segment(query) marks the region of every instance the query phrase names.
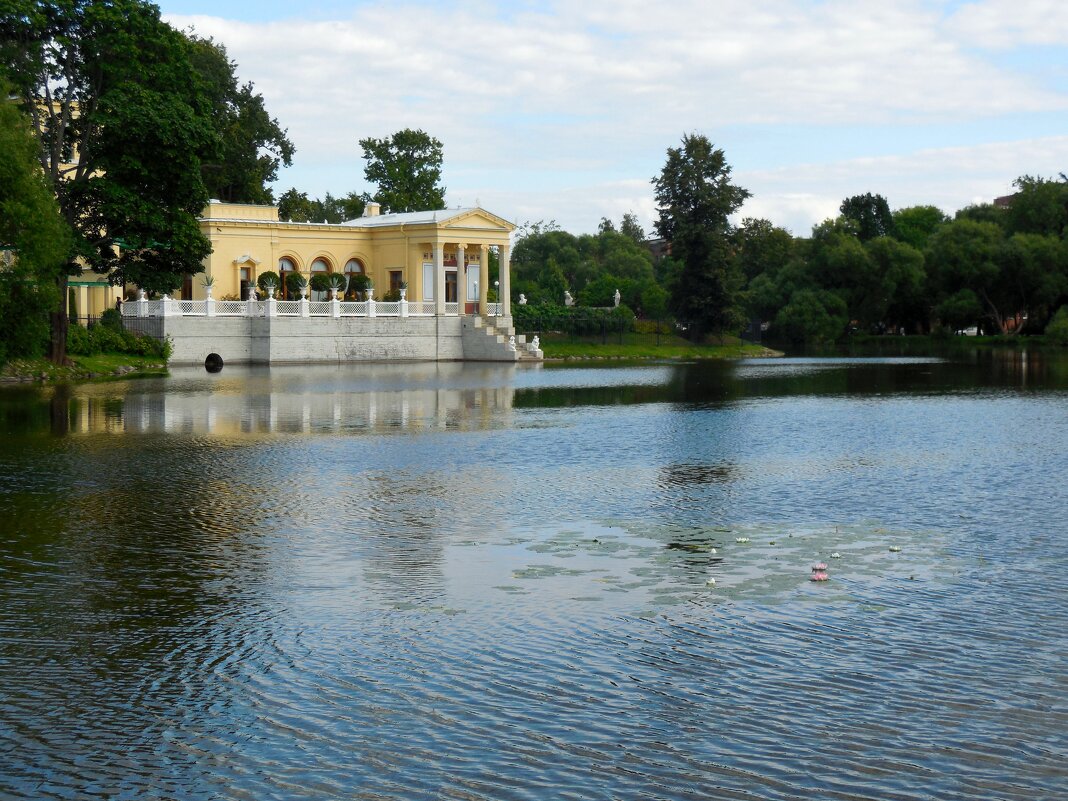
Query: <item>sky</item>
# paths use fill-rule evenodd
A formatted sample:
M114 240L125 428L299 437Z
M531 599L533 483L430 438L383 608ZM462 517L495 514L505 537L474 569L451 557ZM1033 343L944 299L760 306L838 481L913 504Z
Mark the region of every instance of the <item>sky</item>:
M762 217L804 236L851 194L882 193L893 208L932 203L947 212L1013 192L1012 181L1022 175L1053 177L1068 170L1068 4L1061 0L672 0L564 0L560 2L397 2L161 0L165 20L224 43L242 81L251 81L296 147L293 165L280 171L276 195L292 186L314 197L368 191L358 139L386 137L405 127L420 128L444 142L443 182L448 207L479 205L516 223L552 220L573 234L594 232L600 220L634 212L651 235L656 214L652 181L686 133L701 133L724 151L734 182L753 193L736 217Z

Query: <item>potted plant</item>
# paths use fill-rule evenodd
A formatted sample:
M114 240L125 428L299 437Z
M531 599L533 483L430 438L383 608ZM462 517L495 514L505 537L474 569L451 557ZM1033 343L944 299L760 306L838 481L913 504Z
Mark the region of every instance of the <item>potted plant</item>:
M277 288L280 284L280 278L277 272L268 270L260 273L256 280L256 285L258 285L259 289L266 293L268 283Z
M325 273L315 273L311 276L310 285L311 290L318 293L325 293L330 289L329 274Z
M330 275L328 283L332 294L332 299L337 299L345 284L345 278L339 274L335 273Z
M285 288L287 293L290 297L305 296L307 291L308 282L304 275L295 271L289 271L285 273Z
M205 275L202 280L202 284L204 288L206 299L212 299L212 294L215 278L213 275Z
M399 285L399 296L400 300L406 300L406 296L408 287L408 283L406 281L402 281Z
M370 285L370 278L364 273L351 273L349 280L349 290L355 293L357 301L360 299L360 294L366 291Z

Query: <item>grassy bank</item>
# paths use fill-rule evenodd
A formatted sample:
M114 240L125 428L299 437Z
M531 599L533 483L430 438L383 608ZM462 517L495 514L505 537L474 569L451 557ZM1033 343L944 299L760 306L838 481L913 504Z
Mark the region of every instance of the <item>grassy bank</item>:
M158 357L133 355L124 353L102 353L91 355L70 356L71 366L58 366L44 359L13 360L0 367L0 383L7 384L25 382L56 383L76 381L103 380L124 377L167 375L166 364Z
M648 334L623 334L621 343L616 335L607 343L546 336L540 343L546 359L672 359L679 360L757 358L779 356L783 353L731 337L705 344L695 344L679 337L662 335L658 344Z
M979 350L1021 349L1058 351L1064 349L1046 336L951 336L912 335L904 336L855 334L841 343L819 347L801 348L788 348L790 355L829 356L944 356L951 357L956 354Z

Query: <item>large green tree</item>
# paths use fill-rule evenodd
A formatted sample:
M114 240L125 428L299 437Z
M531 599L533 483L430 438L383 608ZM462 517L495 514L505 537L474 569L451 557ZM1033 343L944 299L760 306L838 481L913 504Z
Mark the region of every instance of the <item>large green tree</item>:
M443 156L443 146L440 141L421 130L403 129L384 139L366 138L359 141L366 162L365 177L378 188L372 198L392 213L444 209L445 187L440 185Z
M893 212L893 236L897 239L908 244L921 251L925 248L931 235L948 221L948 217L937 207L930 205L923 205L898 209Z
M966 323L979 322L974 315L969 321L965 313L980 313L991 320L1002 333L1008 330L1007 320L1016 313L1000 279L1000 261L1004 254L1004 231L995 223L959 217L931 235L926 253L926 261L932 284L940 299L936 312L940 318L959 327Z
M747 280L751 280L758 275L764 273L773 275L791 259L794 247L794 240L789 231L776 226L767 219L745 218L737 232L737 246L736 257L740 267Z
M210 38L206 39L190 34L190 62L201 80L211 106L213 125L220 138L220 148L216 156L202 163L202 176L210 196L228 202L265 204L273 202L273 194L268 184L276 180L280 165L291 166L295 148L276 119L268 115L262 95L255 92L252 83L239 84L236 74L237 65L228 56L224 46Z
M47 314L58 305L57 277L65 273L70 246L70 232L62 219L54 196L44 177L37 159L37 145L32 135L29 120L10 103L0 101L0 363L11 357L40 356L48 339ZM9 97L9 87L0 80L0 98Z
M659 216L655 224L657 233L671 243L672 255L683 265L674 282L671 303L673 311L681 318L691 322L691 332L697 336L705 332L719 334L738 329L744 321L742 302L743 279L732 255L733 228L729 218L751 194L747 190L730 182L731 169L722 150L717 148L703 135L689 134L683 137L681 147L668 149L666 162L660 174L653 181Z
M354 192L350 192L344 197L335 197L328 192L323 199L311 198L306 193L298 192L294 187L281 194L278 202L279 216L283 221L326 223L337 224L360 217L364 212L366 202L364 197Z
M841 214L846 218L853 221L856 225L857 236L863 242L882 236L890 235L893 231L893 218L887 201L883 196L878 194L867 193L850 197L844 200L840 207Z
M219 140L212 124L211 105L190 60L190 40L160 20L159 8L141 0L8 0L8 11L0 17L0 60L30 116L38 146L38 158L74 238L68 263L79 259L117 283L132 282L152 292L177 288L184 274L198 272L211 246L199 229L197 218L208 198L201 171L204 159L217 157ZM51 359L65 361L67 324L66 294L68 277L66 273L55 280L61 301L52 315Z
M1008 208L1008 226L1010 233L1048 235L1060 237L1068 230L1068 181L1063 180L1057 181L1024 175L1014 181L1017 192L1013 195Z

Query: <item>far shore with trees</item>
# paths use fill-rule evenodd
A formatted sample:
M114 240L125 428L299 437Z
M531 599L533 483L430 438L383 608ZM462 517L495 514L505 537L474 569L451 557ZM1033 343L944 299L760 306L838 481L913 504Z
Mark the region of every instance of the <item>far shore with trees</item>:
M596 235L573 236L545 222L523 226L513 254L516 291L523 291L529 303L516 318L552 319L555 328L566 328L566 318L579 318L609 306L617 288L624 302L618 312L641 320L668 320L694 342L711 342L746 331L766 344L791 349L825 347L863 336L920 335L935 338L962 333L992 336L1005 343L1038 336L1053 345L1068 345L1068 180L1023 176L1014 181L1015 194L999 202L965 207L951 218L933 205L913 206L892 211L884 196L869 193L843 199L838 216L815 225L809 237L797 237L766 219L744 218L737 227L729 221L750 193L732 183L724 154L701 135L687 135L679 148L669 148L663 172L653 180L660 214L656 226L664 256L655 261L642 236L623 236L606 220ZM561 309L565 290L576 303Z
M870 193L844 198L837 217L823 221L807 236L795 236L766 219L734 219L751 193L733 181L725 153L695 132L667 151L664 167L652 180L658 211L652 242L632 213L618 222L603 219L596 234L573 235L546 221L521 225L513 251L513 313L518 331L543 331L550 356L556 331L615 325L625 335L656 329L695 348L734 342L744 332L780 347L824 347L857 335L985 333L1011 340L1044 334L1047 342L1068 345L1068 179L1020 176L1010 199L961 209L951 216L928 204L892 210L886 197ZM232 202L272 203L279 167L293 163L294 147L251 83L241 84L223 45L165 24L157 7L143 0L77 0L59 5L38 0L12 0L0 22L0 188L0 362L46 356L57 365L68 365L68 348L96 347L68 328L68 281L86 268L153 293L171 292L189 275L200 273L209 247L197 219L210 197ZM387 137L359 139L373 192L311 198L293 187L277 198L282 220L339 222L360 217L370 201L393 213L444 208L443 143L422 130L406 129Z

